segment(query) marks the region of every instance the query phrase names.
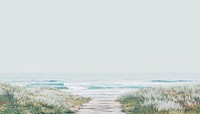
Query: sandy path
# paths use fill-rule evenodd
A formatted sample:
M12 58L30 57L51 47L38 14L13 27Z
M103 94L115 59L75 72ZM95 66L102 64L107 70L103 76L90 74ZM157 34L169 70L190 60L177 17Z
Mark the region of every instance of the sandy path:
M112 100L94 100L96 99L92 100L88 103L84 104L81 108L80 106L78 113L77 111L77 114L126 114L121 111L121 106L119 102Z

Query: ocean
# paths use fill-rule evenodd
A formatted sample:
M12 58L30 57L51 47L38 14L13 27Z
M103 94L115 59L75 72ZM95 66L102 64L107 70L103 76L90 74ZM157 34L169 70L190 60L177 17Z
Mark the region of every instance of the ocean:
M193 84L200 83L200 73L145 73L129 73L125 72L117 73L79 73L73 72L75 73L0 73L0 81L7 82L18 85L36 87L50 87L57 88L64 91L74 94L77 94L82 96L89 97L96 99L115 99L126 92L133 91L143 88L147 88L157 86L162 86L186 84Z

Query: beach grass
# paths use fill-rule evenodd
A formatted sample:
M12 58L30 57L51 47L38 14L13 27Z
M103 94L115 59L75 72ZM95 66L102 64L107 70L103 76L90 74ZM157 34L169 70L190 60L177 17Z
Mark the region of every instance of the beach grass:
M127 114L185 114L200 114L200 85L194 84L190 85L171 86L165 87L159 87L145 88L140 90L127 93L123 95L118 99L120 103L121 103L123 107L123 111Z
M71 114L75 113L82 104L87 102L91 99L90 98L86 98L76 95L72 95L66 92L57 89L51 88L43 88L29 87L25 87L13 85L6 83L0 83L0 114L56 114Z

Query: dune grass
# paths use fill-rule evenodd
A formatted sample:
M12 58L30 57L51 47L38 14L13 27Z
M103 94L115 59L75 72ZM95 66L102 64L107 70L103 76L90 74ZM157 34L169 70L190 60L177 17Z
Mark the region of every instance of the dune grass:
M183 86L159 87L147 88L127 93L120 97L119 100L122 104L123 108L123 111L127 113L128 114L185 114L183 113L190 114L200 114L200 85L181 85Z
M88 102L91 99L87 98L84 98L76 95L72 95L63 91L57 90L59 89L47 88L42 88L28 87L14 86L10 84L6 83L0 83L0 114L49 114L66 114L75 113L80 106L84 103Z

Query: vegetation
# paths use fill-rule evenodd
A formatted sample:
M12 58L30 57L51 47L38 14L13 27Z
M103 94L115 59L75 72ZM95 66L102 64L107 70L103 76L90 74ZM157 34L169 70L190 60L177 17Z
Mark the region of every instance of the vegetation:
M87 98L84 98L79 96L71 95L63 91L57 90L59 89L47 88L42 88L28 87L14 86L10 84L4 83L0 83L0 114L55 114L53 113L60 114L67 114L76 112L79 107L84 103L88 102L91 99Z
M140 90L127 93L119 98L119 101L122 103L123 109L127 114L184 114L182 113L191 114L200 114L200 85L183 85L181 86L161 87L146 88Z

